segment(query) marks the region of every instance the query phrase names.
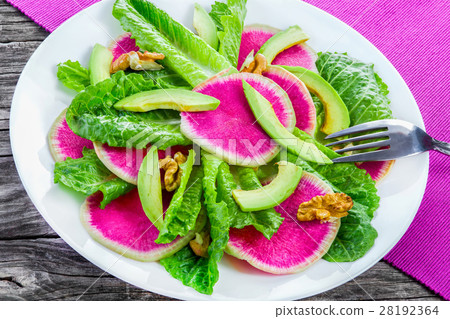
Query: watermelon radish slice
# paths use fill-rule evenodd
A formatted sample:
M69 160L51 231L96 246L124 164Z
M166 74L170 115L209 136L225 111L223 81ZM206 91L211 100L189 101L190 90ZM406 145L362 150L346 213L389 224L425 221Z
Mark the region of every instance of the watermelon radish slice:
M356 163L355 164L358 168L366 170L366 171L377 184L387 176L387 175L390 171L395 161L396 160L391 160L389 161L366 162Z
M144 213L139 197L137 188L114 200L103 209L98 208L102 198L102 193L97 193L88 197L81 208L80 218L83 225L91 237L104 246L126 257L140 261L156 261L173 254L189 243L195 236L195 231L192 231L182 238L179 237L169 244L156 244L154 241L158 238L159 232ZM166 210L168 205L165 202Z
M311 135L314 135L316 124L316 109L314 103L310 94L304 83L291 73L278 66L270 66L262 75L272 80L280 86L288 95L292 103L294 111L296 115L296 127Z
M112 147L106 144L103 144L99 142L94 142L94 147L98 157L109 170L124 181L132 184L137 185L137 178L140 166L143 160L151 146L150 144L146 149L139 150L134 148L127 149L126 147ZM176 152L181 152L186 155L191 147L181 146L174 146L164 150L166 151L160 150L158 152L159 160L169 155L173 156Z
M133 51L139 51L140 49L136 44L135 39L131 39L131 33L125 33L113 41L111 43L108 48L112 53L113 55L113 61L114 61L123 54L126 53Z
M242 81L246 81L272 103L275 113L286 128L291 132L295 126L295 114L289 96L273 81L260 75L248 73L239 73L221 77L214 77L196 87L194 91L220 99L220 105L213 111L191 113L181 112L181 132L204 149L231 164L250 167L263 165L272 159L279 152L280 146L273 142L257 122L249 106L244 93Z
M281 30L267 26L255 24L255 25L246 26L242 34L241 43L238 61L238 70L240 70L242 65L253 49L255 55L265 42L275 34ZM309 46L303 43L289 48L278 54L271 65L301 66L313 71L317 71L315 64L317 57L317 53Z
M285 218L279 229L269 241L251 225L241 229L230 229L230 238L226 250L232 256L245 260L253 266L263 271L275 274L288 274L302 271L320 259L328 250L335 238L340 226L340 221L323 223L317 220L308 222L299 222L296 217L300 203L308 201L316 196L333 193L332 189L315 175L305 172L297 188L291 196L274 209Z
M90 149L94 149L93 143L91 141L78 136L70 129L66 121L66 113L67 109L65 109L56 119L51 128L48 137L50 149L52 156L56 162L62 162L68 157L73 159L77 159L83 157L82 151L85 146Z

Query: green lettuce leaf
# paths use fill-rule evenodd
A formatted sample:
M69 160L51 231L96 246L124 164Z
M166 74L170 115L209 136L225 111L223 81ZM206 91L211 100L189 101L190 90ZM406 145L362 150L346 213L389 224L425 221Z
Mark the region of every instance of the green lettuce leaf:
M83 153L83 157L78 159L67 158L65 161L56 163L54 173L54 182L63 184L68 187L87 196L91 195L100 190L103 194L103 199L100 206L102 209L113 200L133 189L135 186L124 181L118 178L110 172L98 158L94 150L84 148Z
M205 294L212 294L214 285L218 278L218 273L211 273L210 258L203 258L196 255L189 246L186 246L172 256L160 260L161 264L172 277L181 281L186 286L192 287L199 292Z
M228 164L224 162L219 167L217 179L217 184L218 200L226 202L231 218L231 227L241 229L247 226L252 225L268 239L269 239L276 233L284 218L272 208L260 211L252 212L243 212L236 203L232 195L232 191L238 187L231 172ZM243 190L252 190L262 187L262 186L257 177L255 172L252 168L236 167L239 178L239 184Z
M155 242L160 244L173 242L172 241L178 236L184 237L190 230L194 229L198 215L201 209L202 184L203 172L200 167L193 167L195 159L195 152L190 149L188 158L186 162L179 166L183 173L180 185L176 191L165 214L163 225Z
M225 58L212 48L202 39L173 19L165 12L161 10L149 1L141 0L116 0L113 10L113 16L119 20L124 30L130 32L136 40L137 44L141 49L156 52L163 53L165 58L161 63L178 73L191 85L195 86L221 71L232 66Z
M153 71L135 71L130 69L125 71L126 74L137 73L142 75L144 79L151 80L153 81L155 85L162 89L171 89L175 88L182 89L192 90L192 86L188 83L179 75L173 71L167 68Z
M320 75L333 86L333 88L337 91L348 108L351 122L351 126L371 121L392 118L392 112L389 107L390 101L387 96L389 92L387 86L374 71L374 65L364 63L345 54L326 52L321 54L316 63Z
M295 163L300 166L306 171L314 174L330 185L334 192L340 192L345 193L352 197L354 202L353 208L349 211L349 215L341 219L341 225L335 240L327 253L323 258L328 261L333 262L349 262L354 261L364 256L373 245L378 234L371 224L373 212L378 205L370 207L362 204L350 195L355 193L355 188L360 189L365 187L369 190L366 194L366 198L360 198L358 199L367 202L378 203L379 199L377 195L373 195L374 182L365 178L365 171L357 169L354 164L348 163L325 165L313 167L308 163L297 159L288 154L288 160ZM331 168L324 169L327 165Z
M217 202L217 197L216 181L220 166L223 162L219 159L209 154L202 154L203 180L203 186L205 197L205 204L210 226L210 234L211 242L208 248L208 257L206 258L196 256L192 251L190 247L186 247L173 255L160 261L167 271L175 278L179 280L185 285L189 286L201 293L208 294L212 294L214 285L219 280L218 264L222 258L229 238L230 219L227 206L225 202Z
M226 57L229 62L235 67L237 66L242 33L244 25L244 21L247 13L246 6L247 0L227 0L227 4L218 2L212 5L212 9L210 15L217 26L218 30L218 36L220 44L219 47L219 53Z
M179 112L168 110L158 110L142 113L129 112L116 110L113 106L116 102L126 97L139 92L151 90L159 88L152 81L144 79L141 74L134 73L126 75L122 71L115 74L109 79L88 87L76 96L68 109L66 116L67 123L74 133L84 138L105 143L111 146L145 148L149 143L157 145L160 150L175 145L188 145L193 143L180 132L180 117Z
M224 31L224 27L221 21L221 17L224 16L232 16L232 12L226 3L216 1L211 7L211 11L209 14L212 19L216 25L218 31Z
M79 92L83 90L90 85L90 81L89 70L85 68L77 61L74 62L69 60L65 62L58 64L57 77L62 83L62 84L68 88Z
M328 261L333 262L349 262L354 261L364 256L370 249L373 246L378 234L374 227L371 224L371 219L368 215L368 208L355 201L353 208L349 211L349 215L341 219L341 225L337 235L333 243L327 253L323 258Z

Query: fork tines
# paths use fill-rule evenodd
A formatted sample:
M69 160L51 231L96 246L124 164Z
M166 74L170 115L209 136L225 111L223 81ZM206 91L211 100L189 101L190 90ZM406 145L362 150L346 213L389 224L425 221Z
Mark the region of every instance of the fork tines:
M336 150L336 153L340 154L351 151L356 151L373 148L378 148L390 146L390 139L387 131L390 120L379 120L381 121L370 122L354 126L340 131L327 136L325 139L330 139L343 137L354 134L368 132L368 134L352 137L348 137L344 139L333 142L326 145L327 147L331 146L348 144L349 143L364 141L375 139L383 138L384 140L365 143ZM388 155L388 149L383 149L381 150L377 150L365 153L351 155L334 159L333 162L371 161L378 160L384 160ZM371 133L368 131L372 131L374 130L384 130L381 132Z

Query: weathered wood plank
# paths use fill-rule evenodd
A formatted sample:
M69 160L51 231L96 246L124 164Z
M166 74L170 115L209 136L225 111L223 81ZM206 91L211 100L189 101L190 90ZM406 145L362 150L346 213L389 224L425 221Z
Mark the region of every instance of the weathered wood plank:
M2 119L1 116L1 111L0 113L0 131L10 130L9 129L9 119Z
M5 239L10 240L16 238L58 236L45 221L36 209L27 195L22 185L19 177L12 156L7 157L0 157L0 239ZM5 132L0 132L0 136L6 136Z
M9 124L10 110L10 106L6 107L8 108L2 108L0 105L0 119L3 121L8 121L8 125ZM1 106L1 101L2 97L0 95L0 104Z
M2 70L2 74L20 74L25 65L32 54L36 49L42 42L40 41L32 41L28 42L22 42L0 43L0 63Z
M85 260L60 239L40 239L37 240L0 241L0 283L0 300L11 299L40 300L76 300L103 274L101 270ZM136 288L106 274L99 279L80 299L111 300L134 299L157 300L167 299L158 295L148 293Z
M10 146L9 131L0 131L0 157L5 156L11 156L12 154L11 148Z
M20 11L12 6L2 1L0 7L0 43L13 42L39 41L43 41L48 36L48 32L38 26L30 19L26 16L20 13Z
M0 293L0 299L8 299L17 298L29 300L75 300L85 292L81 300L167 300L168 298L147 292L125 283L106 274L96 281L96 279L104 273L75 252L60 239L39 239L29 240L0 241ZM364 290L352 282L328 292L308 299L309 300L372 300L401 299L440 300L420 285L411 285L412 279L394 269L385 263L381 262L370 270L355 280ZM366 290L371 296L366 295Z
M0 119L2 120L9 119L10 111L11 104L16 84L20 75L19 73L13 74L4 73L0 75Z
M17 81L26 63L34 51L39 46L40 42L31 42L25 43L0 43L0 65L1 69L0 76L0 119L9 119L9 110Z

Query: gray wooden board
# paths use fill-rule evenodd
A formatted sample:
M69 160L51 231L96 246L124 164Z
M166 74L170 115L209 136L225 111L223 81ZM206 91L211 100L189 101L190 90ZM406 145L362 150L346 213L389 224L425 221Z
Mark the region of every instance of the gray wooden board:
M32 53L49 34L3 0L0 3L0 179L0 300L93 300L171 300L165 297L145 291L124 282L104 272L79 255L64 242L47 224L35 208L26 194L18 176L11 153L9 137L9 110L16 83L22 70ZM381 260L372 268L348 283L332 290L307 299L312 300L383 300L443 300L423 285Z

